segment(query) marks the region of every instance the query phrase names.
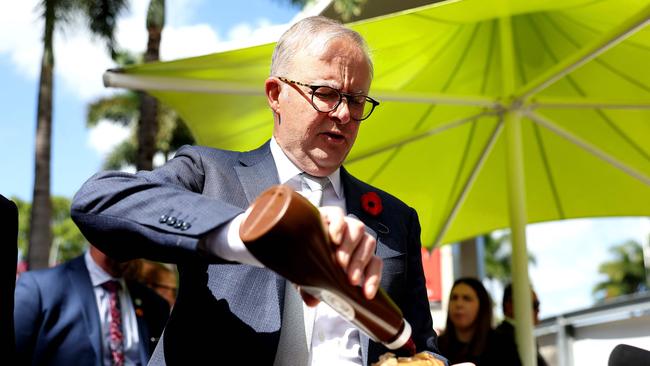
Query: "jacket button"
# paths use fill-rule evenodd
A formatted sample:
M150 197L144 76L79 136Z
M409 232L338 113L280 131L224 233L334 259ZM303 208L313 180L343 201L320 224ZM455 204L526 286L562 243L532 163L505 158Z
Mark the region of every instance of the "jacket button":
M163 214L164 215L160 216L159 221L161 223L166 223L168 219L168 216Z
M174 228L180 229L183 226L184 222L183 220L178 220L174 226Z
M167 221L167 225L172 226L174 226L177 221L177 218L173 217L170 217Z
M183 231L184 231L190 228L191 226L191 224L186 222L184 223L183 224L180 229Z

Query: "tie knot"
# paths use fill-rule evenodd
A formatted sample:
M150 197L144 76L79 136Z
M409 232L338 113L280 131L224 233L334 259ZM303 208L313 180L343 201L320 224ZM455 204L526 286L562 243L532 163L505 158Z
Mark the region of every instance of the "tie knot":
M111 280L104 282L102 285L103 288L109 292L114 293L118 292L121 288L121 285L119 281L115 280Z
M303 172L300 176L307 185L311 191L322 191L330 182L329 177L319 177L313 176Z

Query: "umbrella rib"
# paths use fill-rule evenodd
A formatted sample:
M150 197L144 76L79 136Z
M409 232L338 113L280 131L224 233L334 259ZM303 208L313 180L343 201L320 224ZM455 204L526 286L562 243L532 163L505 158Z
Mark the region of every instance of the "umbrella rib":
M514 95L519 95L519 98L524 100L553 84L560 79L598 56L604 52L643 28L646 24L650 22L650 3L649 5L616 27L572 54L540 76L529 82L518 90Z
M552 108L557 109L564 108L568 108L572 109L577 108L585 108L592 109L596 108L609 109L650 109L650 99L624 100L625 99L618 100L586 98L564 98L545 97L541 96L539 97L535 97L528 106L533 109L546 108Z
M642 89L647 92L650 92L650 87L649 87L643 83L611 65L598 57L593 60L612 72L628 82ZM555 22L550 16L546 15L545 17L547 21L556 31L577 48L581 45L578 42L566 32L558 26Z
M109 70L104 73L103 78L105 87L114 87L138 90L150 90L184 92L194 92L220 94L243 95L254 95L263 96L263 91L257 86L244 85L237 83L228 83L223 81L161 77L157 76L143 76L126 74Z
M389 157L384 160L380 166L379 166L368 180L368 183L373 183L374 181L384 170L392 161L397 155L401 149L402 146L399 146L394 149ZM427 118L431 113L435 106L431 105L427 109L416 124L417 125L421 124L423 120Z
M603 34L597 29L587 25L572 17L566 14L560 13L554 14L560 17L565 18L565 20L591 32L597 35ZM647 46L632 40L628 40L625 44L629 46L645 50L650 50L650 47Z
M554 179L548 159L547 152L542 138L541 133L537 124L533 124L533 128L538 145L541 157L549 184L550 185L555 205L559 213L560 219L565 219L565 214L561 202L555 179Z
M562 137L618 169L647 185L650 186L650 177L648 177L642 173L620 161L596 146L576 136L562 128L547 118L533 112L527 111L523 113L536 123L545 127L551 131Z
M451 190L452 194L456 191L460 181L461 181L461 176L467 162L471 145L475 132L477 124L476 119L471 123L471 127L468 134L466 143L465 143L462 156L460 160L460 163L455 175L454 181L452 185L452 189ZM450 210L449 206L445 211L449 211Z
M470 190L483 166L504 126L504 122L501 118L497 123L479 158L473 168L453 206L434 241L433 245L434 247L439 245L459 211L461 206L464 202Z
M482 96L470 95L454 95L403 91L376 90L372 92L372 96L383 101L388 101L412 103L440 104L451 105L463 105L495 108L499 107L499 103L492 98Z
M481 117L498 114L497 112L491 111L482 111L482 112L466 117L461 118L450 122L444 125L424 131L416 135L400 138L393 142L390 142L382 146L372 148L354 155L346 160L346 163L350 163L362 160L375 155L416 141L465 124Z
M636 143L625 133L601 110L597 108L596 112L606 123L610 128L631 146L635 150L648 161L650 161L650 156Z

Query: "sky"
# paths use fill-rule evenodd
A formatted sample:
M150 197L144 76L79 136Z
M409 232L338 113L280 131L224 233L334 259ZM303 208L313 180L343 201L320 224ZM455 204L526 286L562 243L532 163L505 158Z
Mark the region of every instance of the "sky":
M102 122L94 129L85 128L86 106L97 98L121 91L103 88L101 76L104 71L114 66L101 43L92 39L82 26L72 24L63 31L55 34L55 60L51 190L53 195L72 196L85 180L100 169L105 154L129 134L127 130ZM32 201L37 90L42 46L41 42L42 24L36 11L37 0L0 0L0 73L0 166L3 172L0 178L0 195ZM530 276L542 303L541 317L549 316L586 307L593 303L591 288L600 279L597 270L599 264L610 258L609 247L631 239L646 244L650 233L650 218L609 219L586 219L531 225L527 229L528 245L538 262L530 267ZM285 0L212 1L203 0L167 0L167 21L162 38L161 59L166 60L205 54L233 47L238 42L252 43L260 39L266 40L286 28L299 11ZM145 15L149 0L132 0L130 10L118 20L117 42L120 46L135 52L143 52L146 44Z

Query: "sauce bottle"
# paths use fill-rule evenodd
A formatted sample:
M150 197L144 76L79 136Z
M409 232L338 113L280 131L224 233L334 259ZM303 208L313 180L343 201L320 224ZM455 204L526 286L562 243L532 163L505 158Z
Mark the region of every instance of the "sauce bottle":
M250 253L265 266L292 282L311 295L328 304L343 317L352 323L374 340L383 344L389 349L394 350L400 349L410 354L415 354L415 347L411 337L411 328L399 309L381 287L372 301L366 298L361 287L350 284L347 275L336 259L334 246L330 243L317 208L301 195L284 185L276 185L263 192L251 206L251 212L241 224L239 234Z

